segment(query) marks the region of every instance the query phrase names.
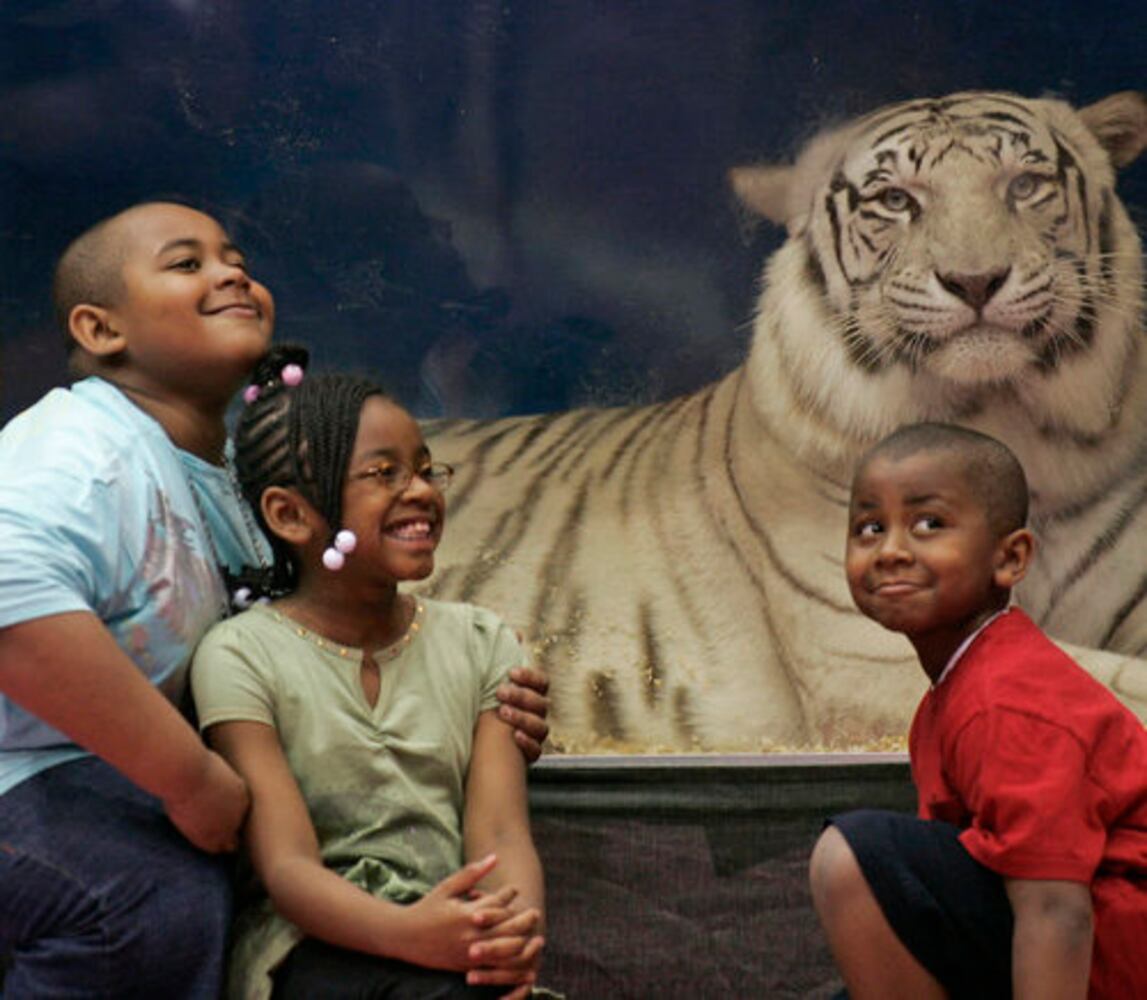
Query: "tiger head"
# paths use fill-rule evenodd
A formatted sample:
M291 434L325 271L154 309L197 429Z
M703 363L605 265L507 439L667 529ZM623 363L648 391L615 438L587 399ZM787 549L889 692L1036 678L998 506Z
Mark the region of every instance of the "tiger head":
M732 172L733 187L750 209L786 226L790 237L770 267L758 321L779 339L768 362L808 380L792 394L807 406L866 425L853 428L869 440L910 419L971 419L996 404L1025 407L1041 428L1064 426L1083 436L1103 433L1112 418L1142 326L1142 264L1138 237L1114 191L1114 168L1131 163L1147 144L1147 99L1130 91L1077 111L1062 101L1025 99L1008 93L970 92L889 106L813 139L793 167L742 167ZM886 405L873 408L865 390L875 390ZM1064 397L1060 379L1074 386ZM826 372L826 358L840 370Z

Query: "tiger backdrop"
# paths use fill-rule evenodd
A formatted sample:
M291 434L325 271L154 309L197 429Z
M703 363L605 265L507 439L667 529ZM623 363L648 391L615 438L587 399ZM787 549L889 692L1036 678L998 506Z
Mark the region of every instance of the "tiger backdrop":
M793 166L739 168L730 177L746 206L787 228L788 239L767 263L748 359L725 378L691 395L648 406L430 425L431 448L459 470L431 593L488 605L524 631L551 680L553 743L567 752L876 747L904 734L925 682L907 641L862 618L850 601L842 567L850 473L859 453L899 424L927 419L959 422L1001 438L1020 456L1030 479L1039 555L1017 598L1028 611L1143 717L1147 712L1147 618L1147 356L1140 240L1114 189L1114 169L1133 161L1147 143L1147 99L1124 92L1077 111L1060 101L1024 99L1007 93L973 92L889 106L815 138Z

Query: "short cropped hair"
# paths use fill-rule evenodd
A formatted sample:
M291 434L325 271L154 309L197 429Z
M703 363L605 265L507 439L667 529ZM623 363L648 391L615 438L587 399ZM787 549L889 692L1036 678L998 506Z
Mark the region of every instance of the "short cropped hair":
M857 468L858 474L878 456L898 460L924 452L942 452L951 454L955 461L955 471L970 484L974 496L981 501L991 529L1001 536L1026 525L1029 511L1029 489L1022 466L1012 451L996 438L968 428L949 424L926 422L902 426L880 441L863 456Z
M76 345L69 332L69 321L72 310L79 304L106 306L114 304L123 293L123 269L126 251L122 238L118 232L118 224L124 214L133 209L127 209L94 225L75 238L62 253L55 268L52 290L53 303L57 324L66 337L70 348Z
M177 204L192 208L177 195L136 203L92 225L71 241L59 257L54 271L52 289L53 308L57 324L65 336L69 354L77 345L69 329L70 314L77 305L86 304L107 307L117 304L125 291L123 270L127 255L127 246L120 229L124 218L140 209L156 205Z

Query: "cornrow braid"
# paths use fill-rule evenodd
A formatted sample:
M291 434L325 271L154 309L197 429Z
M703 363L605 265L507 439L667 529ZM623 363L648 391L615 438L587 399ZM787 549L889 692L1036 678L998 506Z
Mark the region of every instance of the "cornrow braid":
M280 593L291 590L298 575L293 553L266 525L260 507L261 496L269 486L296 488L325 519L333 535L341 521L342 492L363 406L368 397L385 394L381 387L368 379L346 374L323 374L305 377L294 387L283 381L283 369L291 364L305 370L309 357L308 351L294 344L274 347L256 368L252 386L235 434L235 464L239 483L275 553L272 591Z

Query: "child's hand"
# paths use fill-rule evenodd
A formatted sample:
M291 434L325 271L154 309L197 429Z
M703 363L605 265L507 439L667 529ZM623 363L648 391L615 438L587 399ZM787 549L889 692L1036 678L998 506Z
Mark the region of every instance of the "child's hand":
M511 669L509 681L499 686L496 693L500 702L499 717L514 729L514 739L528 762L536 761L541 754L550 729L546 720L549 709L549 700L547 696L549 681L545 674L536 668L522 666Z
M175 799L167 798L163 800L165 810L170 820L193 845L211 854L237 850L239 831L249 807L249 794L244 780L216 753L205 749L206 759L203 773L193 791Z
M532 984L536 981L544 940L537 932L541 923L541 912L534 907L512 915L487 929L482 939L471 946L469 953L473 966L466 976L469 985L506 985L518 987L502 999L515 1000L529 995Z
M427 895L406 909L410 917L400 941L394 942L396 956L407 962L427 967L461 972L469 970L473 965L468 956L472 944L489 933L484 927L494 928L509 916L508 905L517 893L512 887L505 887L494 893L484 893L474 887L497 865L496 855L492 855L469 864L441 881Z

